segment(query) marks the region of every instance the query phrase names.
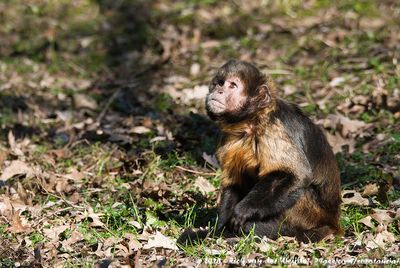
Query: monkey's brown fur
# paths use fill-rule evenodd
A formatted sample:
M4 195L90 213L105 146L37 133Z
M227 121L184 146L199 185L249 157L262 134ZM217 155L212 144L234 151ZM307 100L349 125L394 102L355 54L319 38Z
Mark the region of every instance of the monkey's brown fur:
M275 85L253 65L245 62L232 60L221 67L212 81L206 101L208 115L217 122L221 131L221 137L216 154L222 168L221 197L217 227L216 231L239 235L254 230L255 234L275 239L280 235L293 236L302 241L318 241L330 234L340 234L339 218L340 214L340 181L339 172L334 155L322 131L296 106L277 97Z
M268 79L268 86L271 90L272 102L268 108L261 111L248 120L234 124L221 123L220 127L223 137L217 151L217 156L221 164L223 171L221 185L223 189L233 185L242 185L244 179L251 177L259 180L274 171L284 171L294 174L300 181L310 176L317 178L324 178L331 179L334 184L326 186L327 194L332 193L337 196L340 185L339 171L332 153L312 169L304 153L296 145L286 132L280 121L269 120L270 115L277 110L275 87L272 81ZM284 222L289 226L295 226L305 230L310 230L327 225L331 228L323 228L323 233L318 234L318 240L331 233L340 233L339 218L340 214L330 215L317 204L308 193L299 198L296 204L279 217ZM313 174L310 174L311 169Z

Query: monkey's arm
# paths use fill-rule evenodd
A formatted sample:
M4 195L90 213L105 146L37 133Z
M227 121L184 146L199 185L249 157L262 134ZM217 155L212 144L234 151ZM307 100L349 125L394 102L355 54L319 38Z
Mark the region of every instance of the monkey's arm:
M260 220L269 217L280 214L294 205L302 194L305 188L302 182L298 179L289 175L282 177L271 177L265 178L253 186L252 190L236 205L233 211L230 222L234 232L238 232L246 221L256 219Z
M232 216L235 207L238 203L240 200L240 194L238 189L234 186L229 186L225 188L224 188L221 195L221 198L219 210L218 221L216 231L218 233L220 233L228 222L229 222Z

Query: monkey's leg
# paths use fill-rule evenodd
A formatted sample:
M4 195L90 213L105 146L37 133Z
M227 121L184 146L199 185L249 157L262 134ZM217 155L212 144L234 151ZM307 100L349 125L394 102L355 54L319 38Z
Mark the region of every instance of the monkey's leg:
M221 195L220 207L219 208L218 221L216 231L217 234L220 234L223 230L226 225L230 220L235 207L238 203L240 200L240 193L236 186L229 186L225 188L224 188Z
M245 222L252 221L261 221L267 218L276 216L293 206L304 192L304 188L299 186L298 181L295 177L289 175L282 177L282 174L276 177L271 177L265 178L254 185L250 191L234 208L231 218L231 223L232 229L236 234L244 224Z

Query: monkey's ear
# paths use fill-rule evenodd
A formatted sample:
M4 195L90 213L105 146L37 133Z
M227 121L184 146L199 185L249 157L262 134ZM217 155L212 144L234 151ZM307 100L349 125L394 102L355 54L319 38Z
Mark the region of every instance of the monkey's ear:
M271 96L271 92L269 87L265 84L262 85L258 87L258 97L259 99L258 104L259 108L263 108L267 107L270 103L272 99Z

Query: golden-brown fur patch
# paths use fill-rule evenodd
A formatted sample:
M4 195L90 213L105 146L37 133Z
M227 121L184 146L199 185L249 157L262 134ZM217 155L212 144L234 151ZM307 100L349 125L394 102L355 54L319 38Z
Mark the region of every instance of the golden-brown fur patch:
M226 125L222 126L223 136L223 143L218 147L217 156L222 166L223 173L222 180L222 186L226 186L239 183L242 184L241 180L245 179L244 174L254 174L256 178L261 178L274 171L284 171L292 172L294 166L296 166L295 173L296 177L303 178L309 176L310 167L305 155L299 152L300 148L293 148L296 146L290 138L279 121L265 127L259 123L251 126L248 124L236 124L230 127ZM269 114L270 111L263 111Z

